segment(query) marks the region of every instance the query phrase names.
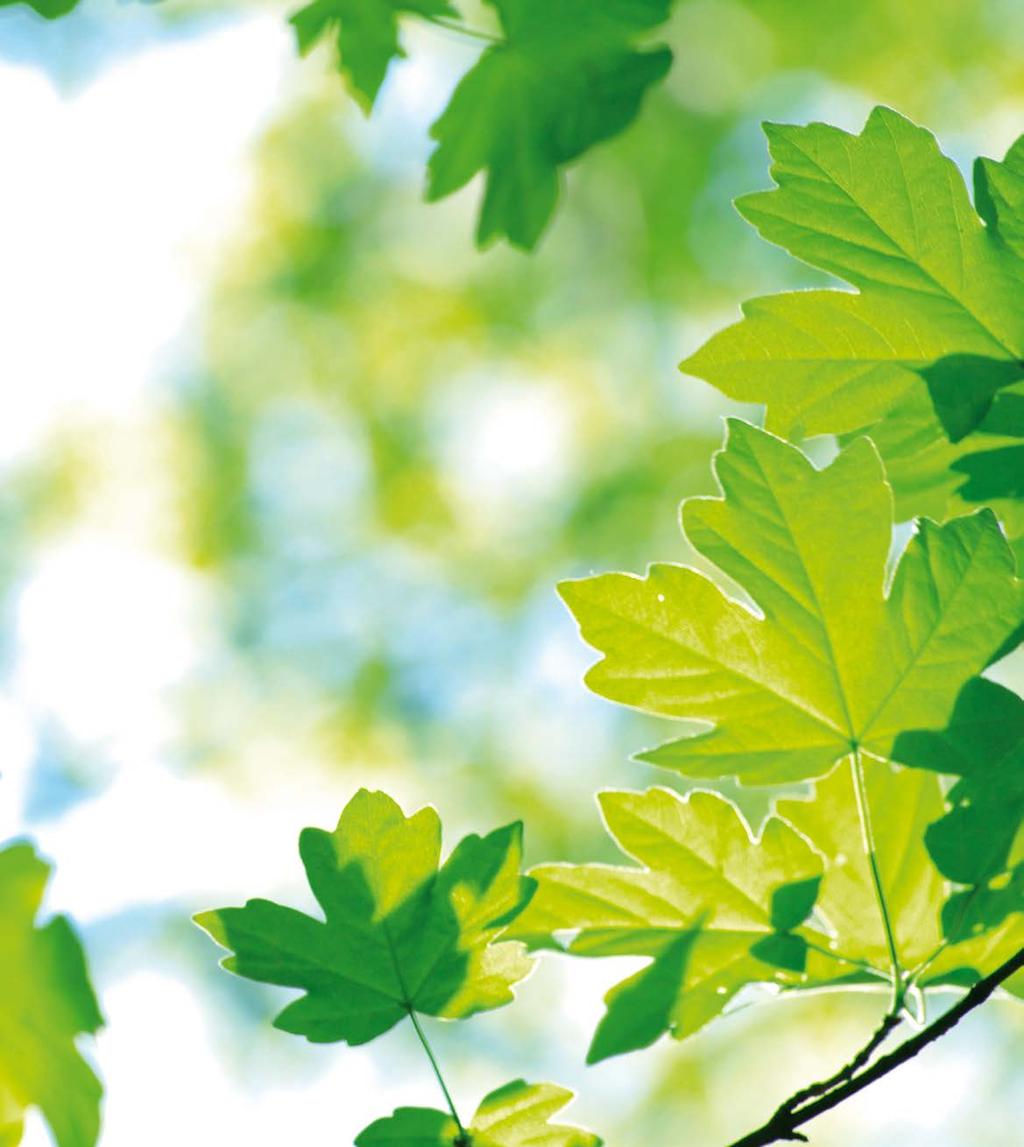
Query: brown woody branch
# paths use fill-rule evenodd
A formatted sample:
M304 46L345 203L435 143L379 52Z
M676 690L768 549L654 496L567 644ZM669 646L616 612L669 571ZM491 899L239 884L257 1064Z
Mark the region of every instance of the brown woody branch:
M845 1066L828 1079L797 1092L779 1107L771 1118L761 1127L731 1144L730 1147L765 1147L778 1142L807 1141L807 1136L797 1128L841 1103L911 1059L927 1046L947 1033L965 1016L986 1001L1000 984L1024 967L1024 947L1016 954L970 988L963 998L930 1025L889 1053L869 1065L870 1058L899 1021L889 1013L862 1050Z

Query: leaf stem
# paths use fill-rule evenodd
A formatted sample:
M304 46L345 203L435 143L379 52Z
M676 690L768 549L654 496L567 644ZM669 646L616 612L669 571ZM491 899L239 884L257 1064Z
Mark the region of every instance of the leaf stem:
M879 868L875 844L868 796L860 748L854 750L851 760L857 806L863 841L873 885L882 920L891 966L893 993L891 1012L897 1016L902 1009L906 990L894 932Z
M441 16L429 15L425 13L419 13L420 17L426 22L434 25L444 30L492 45L500 44L504 42L501 38L481 30L475 29L454 20Z
M445 1081L436 1058L420 1024L415 1011L411 1006L407 1004L407 1010L418 1037L430 1063L451 1115L458 1129L458 1135L455 1141L455 1147L469 1147L471 1140L459 1117L453 1100Z

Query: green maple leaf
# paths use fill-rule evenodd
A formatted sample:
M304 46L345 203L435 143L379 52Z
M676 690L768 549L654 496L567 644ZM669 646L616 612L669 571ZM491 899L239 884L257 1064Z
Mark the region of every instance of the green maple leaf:
M489 0L499 16L505 40L488 49L459 83L447 108L431 129L438 146L429 160L427 200L438 200L463 187L478 171L488 173L477 237L480 245L502 236L525 250L534 247L554 211L558 194L560 169L596 144L618 134L635 118L646 90L666 76L672 55L666 47L643 51L632 46L637 38L667 20L672 0L614 0L597 5L588 0Z
M336 35L341 69L347 77L353 93L367 111L372 108L392 61L404 55L400 42L398 22L401 15L412 14L429 18L458 16L457 11L444 0L315 0L289 17L295 30L300 52L305 54L327 33Z
M948 720L961 685L980 672L1021 623L1024 598L1009 547L993 514L987 510L940 525L924 519L898 562L887 594L883 593L892 522L891 499L876 452L868 439L857 439L824 470L816 470L799 450L743 422L731 421L725 446L714 461L722 497L689 499L683 506L683 525L692 546L748 592L761 614L727 595L697 570L670 564L653 564L645 578L613 573L564 583L560 592L579 623L583 638L605 656L587 675L587 684L600 695L664 716L696 720L713 726L640 755L642 759L697 777L736 776L745 783L780 783L821 776L839 758L859 749L888 758L895 736L906 729L940 728Z
M601 1147L602 1140L591 1133L572 1126L552 1124L548 1121L574 1098L572 1092L551 1084L529 1084L522 1080L516 1080L491 1093L483 1099L468 1129L468 1137L460 1139L459 1130L449 1113L427 1108L399 1108L390 1116L376 1121L359 1134L355 1141L357 1147L384 1147L389 1144L405 1147L586 1147Z
M949 810L927 827L924 838L929 852L941 874L967 889L951 898L944 915L950 937L979 932L998 924L1012 912L1024 911L1024 833L1024 701L1013 692L980 677L968 683L961 692L948 726L940 731L905 732L896 738L893 757L903 763L960 778L947 795Z
M607 1010L588 1052L588 1063L649 1045L667 1031L681 1039L716 1017L740 989L749 983L804 984L811 967L815 984L861 971L829 955L827 934L802 926L815 905L823 862L802 837L778 818L769 818L757 842L735 807L717 794L699 791L683 796L658 787L644 793L603 791L598 797L606 828L621 850L644 867L617 867L597 864L541 866L531 871L539 886L533 902L515 926L515 934L542 947L560 930L574 930L566 950L580 956L642 955L655 958L649 966L616 987L606 996ZM824 951L812 965L809 940Z
M520 875L521 824L511 824L486 836L466 836L439 868L442 829L436 812L428 806L407 819L387 794L362 790L347 804L333 833L308 827L300 834L300 855L325 921L260 898L243 906L202 913L194 918L219 944L235 952L222 962L225 968L249 979L301 989L306 993L279 1013L274 1026L316 1042L366 1043L414 1012L457 1019L510 1002L513 985L530 972L531 962L520 943L498 941L509 922L521 911L533 892L533 882Z
M945 880L933 860L928 834L947 809L936 773L875 762L865 770L865 795L871 818L876 865L902 969L918 971L913 982L921 989L973 983L1014 954L1024 942L1024 922L1010 910L984 928L959 928L955 934L943 929ZM774 812L801 833L824 858L825 868L817 909L832 934L833 951L864 962L883 977L889 964L885 928L879 909L870 861L865 851L852 770L840 765L831 775L816 782L813 798L778 800ZM1007 984L1011 990L1024 995L1024 976L1017 976Z
M1024 225L1021 192L1024 140L1016 144L1003 164L980 160L977 171L979 219L957 167L941 153L932 135L888 108L877 108L859 136L823 124L766 126L777 188L738 199L737 210L767 238L806 262L846 279L857 291L820 290L783 294L746 303L742 322L722 332L681 365L683 370L708 380L732 397L767 404L767 426L785 437L870 431L884 456L903 516L944 511L981 498L982 490L954 468L958 460L1013 442L976 440L973 429L1002 437L1003 432L983 423L994 385L1011 386L1024 358L1024 252L1020 240ZM938 388L937 403L961 407L961 425L952 448L940 414L929 400L929 387ZM990 478L986 497L1012 497L1004 483ZM1008 459L973 461L975 469L1007 468ZM973 400L975 419L963 426L962 416ZM924 477L916 463L927 453Z
M564 950L580 957L652 956L652 963L608 992L606 1013L593 1038L588 1063L647 1046L666 1033L682 1040L718 1016L739 991L755 983L785 992L846 988L891 990L892 968L889 943L863 835L852 768L844 763L818 782L811 797L778 801L757 842L732 804L716 794L697 791L682 797L663 789L604 793L599 796L606 827L621 849L644 867L619 867L597 864L540 866L530 872L538 881L537 894L512 931L535 947L556 947L559 933L571 933ZM939 911L945 884L925 845L925 832L945 808L936 775L875 762L865 773L865 796L872 822L876 869L901 970L915 972L913 983L920 990L973 983L1017 951L1024 937L1019 917L1006 914L985 933L944 937ZM1009 988L1024 995L1024 977L1018 976Z
M84 956L77 936L65 916L56 916L40 927L35 923L50 869L28 843L15 843L0 851L0 1091L0 1143L14 1145L21 1141L23 1115L29 1106L38 1106L50 1127L58 1147L91 1147L98 1139L101 1084L75 1046L76 1036L95 1033L103 1022L88 976Z

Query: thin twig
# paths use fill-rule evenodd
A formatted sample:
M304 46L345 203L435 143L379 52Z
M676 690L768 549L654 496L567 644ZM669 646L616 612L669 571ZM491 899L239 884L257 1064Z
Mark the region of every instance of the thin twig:
M1016 972L1024 968L1024 947L972 987L963 998L930 1025L889 1053L857 1073L857 1067L846 1076L846 1067L832 1077L838 1082L825 1093L808 1102L800 1096L822 1085L814 1085L786 1101L762 1127L732 1143L729 1147L765 1147L778 1142L807 1141L807 1137L797 1128L838 1105L914 1057L924 1048L951 1030L963 1017L986 1001L996 988ZM893 1025L881 1034L886 1026L885 1020L849 1067L859 1060L865 1065Z

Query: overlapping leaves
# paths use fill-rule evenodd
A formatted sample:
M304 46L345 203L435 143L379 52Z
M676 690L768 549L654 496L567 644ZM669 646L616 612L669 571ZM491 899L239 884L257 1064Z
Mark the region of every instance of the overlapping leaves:
M317 1042L365 1043L388 1030L413 1011L456 1019L510 1002L513 987L532 967L521 943L501 940L503 932L532 896L534 882L520 875L521 825L509 825L486 836L466 836L440 867L441 829L437 813L428 806L407 819L388 795L361 790L347 805L333 833L305 828L300 837L300 852L311 888L325 916L323 921L264 899L249 900L244 907L205 912L195 919L219 943L234 952L223 963L228 970L254 980L301 989L306 993L277 1015L275 1026Z
M0 851L0 1142L11 1147L20 1141L25 1110L37 1106L49 1124L58 1147L91 1147L98 1140L101 1084L76 1048L77 1036L95 1033L103 1022L88 977L82 948L67 918L56 915L41 927L35 923L50 870L28 843L16 843Z
M863 836L852 770L846 762L816 784L813 796L780 801L756 841L741 816L723 797L700 791L681 797L666 790L602 793L599 798L606 827L621 849L643 867L619 867L597 864L539 866L531 872L538 882L538 893L513 930L536 947L563 946L570 955L586 957L633 955L653 957L649 965L611 990L588 1056L590 1062L646 1046L665 1033L682 1040L719 1015L740 991L760 983L784 991L886 986L892 982L891 954ZM870 761L864 788L874 827L875 861L901 967L920 989L975 981L1017 951L1023 938L1019 917L1009 916L970 935L944 936L939 916L944 884L925 847L924 830L943 813L942 793L936 775Z
M450 1115L442 1111L424 1108L399 1108L390 1116L376 1121L356 1137L356 1147L382 1147L399 1144L403 1147L510 1147L601 1147L602 1139L577 1127L551 1123L550 1119L571 1101L572 1092L550 1084L530 1084L518 1079L487 1095L482 1101L468 1129L468 1139L460 1140L459 1129Z
M968 682L958 698L950 723L944 730L901 733L893 749L894 758L907 764L959 778L948 794L949 810L927 827L924 840L937 867L944 876L965 888L950 899L943 916L946 933L955 939L993 927L1013 913L1024 910L1024 700L992 681L981 678Z
M567 951L580 956L640 955L654 957L650 965L609 992L606 1012L587 1055L590 1062L650 1044L667 1030L681 1039L714 1018L746 983L766 981L799 983L806 978L809 940L826 947L829 937L803 926L815 903L823 864L805 840L776 817L770 819L756 843L739 813L726 799L705 791L683 797L659 787L644 793L604 792L598 796L606 827L621 849L643 867L592 865L545 865L532 871L539 887L534 901L515 927L517 933L538 946L563 929L574 932ZM833 977L857 970L828 960Z
M768 427L788 437L826 433L870 432L884 457L902 518L925 512L941 516L964 502L1019 498L1024 426L1017 399L993 402L996 393L1019 382L1024 350L1024 195L1024 140L1017 141L1003 163L979 159L975 174L977 213L960 174L929 133L888 108L877 108L856 137L829 125L766 125L777 189L742 197L736 207L768 239L804 261L847 280L858 291L814 290L753 300L745 305L743 321L719 334L683 364L683 369L708 380L734 398L767 403ZM1024 529L1018 509L1004 505L1016 536ZM943 417L952 407L960 412L952 425Z
M736 776L747 783L780 783L821 776L841 757L859 748L888 758L895 736L908 729L938 729L948 721L961 686L982 669L1021 623L1023 597L1009 548L994 516L987 510L940 525L923 520L898 563L887 595L883 592L892 521L891 499L878 458L868 439L855 440L824 470L816 470L799 450L743 422L731 421L725 447L715 458L722 497L689 499L683 506L683 525L693 546L750 594L759 613L727 595L697 570L670 564L654 564L645 577L613 573L562 584L561 591L588 642L605 655L586 678L599 694L661 715L712 724L711 730L682 737L642 756L694 777Z
M632 122L648 89L665 77L672 60L667 47L638 48L635 41L666 21L673 0L617 0L597 5L585 0L486 0L497 16L501 30L458 84L446 109L430 130L437 146L429 162L427 198L434 201L454 193L479 173L486 173L477 237L481 246L499 237L527 250L535 246L556 208L561 169L595 145L618 134ZM337 36L341 67L366 110L372 107L391 62L402 54L397 19L406 14L441 22L460 15L446 0L315 0L291 17L303 52L329 32Z

